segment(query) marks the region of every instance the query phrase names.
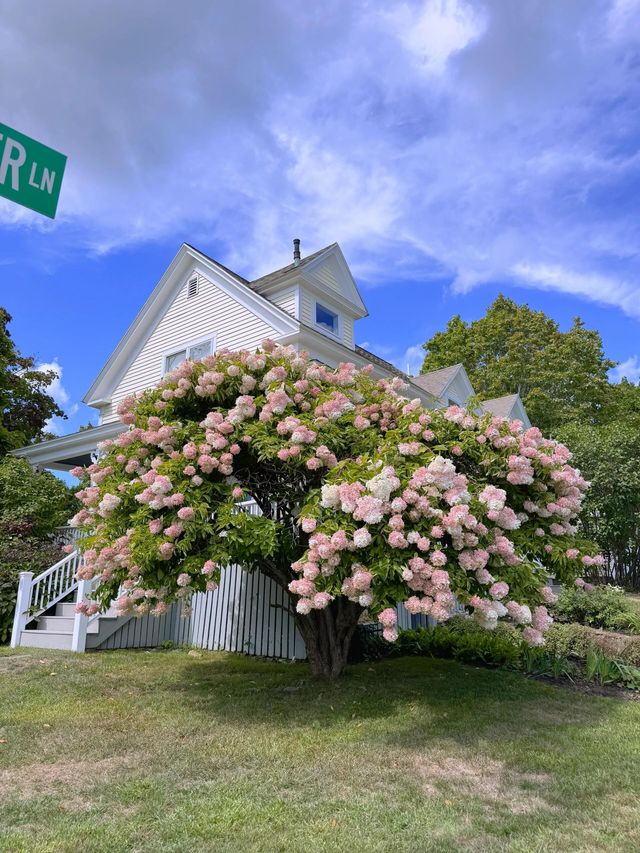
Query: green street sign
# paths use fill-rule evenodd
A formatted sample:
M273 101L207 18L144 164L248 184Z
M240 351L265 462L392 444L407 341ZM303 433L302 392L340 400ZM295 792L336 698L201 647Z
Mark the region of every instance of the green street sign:
M44 145L0 123L0 195L21 205L51 218L55 217L67 157Z

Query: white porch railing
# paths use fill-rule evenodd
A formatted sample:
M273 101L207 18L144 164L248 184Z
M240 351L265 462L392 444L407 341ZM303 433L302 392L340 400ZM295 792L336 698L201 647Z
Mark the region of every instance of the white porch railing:
M74 544L80 537L84 535L84 531L78 528L66 525L64 526L59 526L54 529L53 538L61 544Z
M11 642L12 648L20 645L22 633L30 622L75 592L74 600L76 604L88 600L100 581L97 577L92 580L78 580L76 576L78 569L82 563L82 555L77 549L34 578L32 571L20 573L18 590ZM81 652L85 650L87 630L90 624L99 618L99 613L89 617L82 613L75 612L71 648L75 651ZM81 534L73 527L59 527L55 534L59 542L74 543ZM250 499L238 503L238 511L260 516L261 512L255 501Z
M92 588L92 581L77 581L76 574L82 562L82 555L77 549L34 578L32 571L20 573L18 590L11 642L11 648L20 645L21 636L28 623L76 591L75 602L86 600ZM82 614L75 613L72 648L75 651L84 651L86 635L87 617Z

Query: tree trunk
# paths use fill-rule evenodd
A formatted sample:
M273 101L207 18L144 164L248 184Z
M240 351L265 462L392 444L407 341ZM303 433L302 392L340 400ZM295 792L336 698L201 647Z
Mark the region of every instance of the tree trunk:
M296 623L304 641L308 659L312 673L316 676L332 679L340 675L346 666L352 638L363 608L343 597L339 597L322 610L313 610L307 615L296 614Z
M292 574L289 563L282 565L267 560L260 565L261 570L285 591L289 604L289 609L294 615L296 625L303 639L311 671L316 676L333 679L340 675L346 666L352 639L359 619L365 609L343 596L336 597L326 608L312 611L306 616L295 611L295 603L299 597L291 595L288 589L289 582L298 576Z

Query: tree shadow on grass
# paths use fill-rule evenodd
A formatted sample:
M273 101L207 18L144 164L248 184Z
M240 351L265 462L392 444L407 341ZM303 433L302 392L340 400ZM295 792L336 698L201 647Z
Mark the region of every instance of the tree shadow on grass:
M640 709L614 699L578 695L568 690L528 679L516 672L467 666L451 661L420 657L400 658L351 666L341 679L329 684L312 678L305 666L226 656L214 659L205 653L201 659L189 659L180 670L182 700L221 724L259 727L286 743L310 736L316 745L316 763L326 742L327 773L338 778L353 761L368 761L372 773L379 760L381 779L393 766L427 797L448 795L475 799L490 821L492 815L521 815L524 820L561 821L565 827L580 820L581 809L591 809L595 789L609 797L630 784L617 759L625 750L621 728L615 742L609 742L607 733L620 723L632 738L634 720L640 723ZM598 782L593 775L594 750L605 767ZM344 756L340 759L330 747L344 743Z
M520 727L563 725L592 726L614 710L616 700L582 697L561 688L528 679L522 675L502 670L465 666L452 661L419 657L398 658L349 666L342 677L331 683L313 677L305 664L264 661L236 655L213 656L203 653L203 658L188 658L180 669L180 689L184 700L217 717L285 727L343 721L392 718L398 713L446 721L449 735L464 740L472 729L476 738L500 725L514 732ZM420 727L410 737L419 740Z

